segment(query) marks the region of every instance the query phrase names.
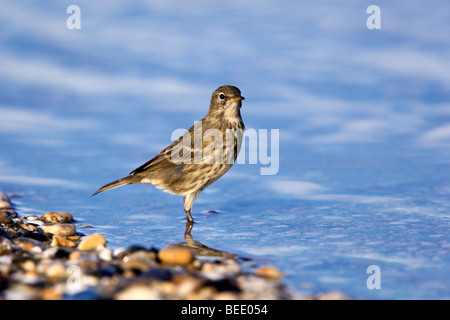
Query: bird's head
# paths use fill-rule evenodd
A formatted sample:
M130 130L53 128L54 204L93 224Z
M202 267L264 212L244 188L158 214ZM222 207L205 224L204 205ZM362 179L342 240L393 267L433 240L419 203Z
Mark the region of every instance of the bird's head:
M211 98L210 111L222 110L231 114L239 111L242 105L242 102L245 98L241 95L241 91L237 87L229 85L225 85L216 89L213 93Z

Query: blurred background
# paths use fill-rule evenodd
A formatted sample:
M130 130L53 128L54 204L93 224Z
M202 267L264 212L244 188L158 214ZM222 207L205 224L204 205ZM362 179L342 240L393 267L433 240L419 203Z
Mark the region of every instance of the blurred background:
M279 171L274 175L261 175L262 162L236 164L225 176L203 192L194 204L194 239L210 247L255 259L265 259L285 273L284 282L303 294L337 290L358 299L449 299L450 245L450 1L442 0L428 2L392 1L216 1L7 1L0 5L0 191L16 196L13 200L19 214L39 215L49 211L69 211L77 220L79 233L102 232L113 249L134 244L159 248L183 240L185 221L181 198L144 185L127 186L90 198L91 194L104 184L123 177L168 145L174 129L188 128L207 113L211 93L222 84L238 85L246 99L241 110L247 129L279 129ZM381 29L368 30L366 8L374 3L381 9ZM368 290L366 283L369 265L379 265L381 272L381 289ZM80 6L81 30L67 28L67 8L74 4ZM258 152L258 148L245 149L240 156Z

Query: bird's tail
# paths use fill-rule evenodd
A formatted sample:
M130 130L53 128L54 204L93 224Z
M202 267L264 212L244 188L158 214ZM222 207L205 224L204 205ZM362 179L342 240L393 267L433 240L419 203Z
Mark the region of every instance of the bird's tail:
M134 183L135 178L131 175L126 177L125 177L112 182L105 185L100 188L93 194L91 195L93 196L104 191L119 187L125 185Z

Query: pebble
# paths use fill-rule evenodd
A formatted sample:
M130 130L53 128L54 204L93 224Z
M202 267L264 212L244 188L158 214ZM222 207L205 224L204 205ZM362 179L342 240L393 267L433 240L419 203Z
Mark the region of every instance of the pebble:
M75 234L76 229L74 225L73 224L69 224L65 223L67 224L57 224L45 225L41 226L41 229L46 233L48 233L61 236L71 236Z
M103 249L99 250L98 255L99 258L104 261L108 261L108 262L113 260L113 253L112 249L104 247Z
M81 241L78 245L78 249L82 251L96 250L98 248L102 249L106 244L106 239L100 234L96 233L91 235L90 235L81 240Z
M144 272L150 269L153 265L147 261L140 259L124 259L124 260L121 265L122 269L127 270L136 270L140 272Z
M341 292L335 291L330 291L332 292L323 293L316 295L318 296L313 297L313 299L320 300L350 300L350 298Z
M126 255L126 248L118 248L114 250L113 251L113 257L120 260L121 259Z
M12 241L7 238L0 236L0 249L3 250L9 251L12 250L12 245L13 247Z
M5 217L0 217L0 224L7 225L9 225L13 223L13 220L9 218Z
M18 223L20 227L31 232L36 232L39 226L38 225L29 223L25 221L19 221Z
M115 300L157 300L161 299L161 296L157 290L147 284L134 284L129 286L115 295Z
M71 214L67 212L48 212L46 213L40 217L41 220L49 222L58 223L68 223L73 221L73 218Z
M191 250L184 248L166 248L158 252L158 258L164 263L170 264L185 265L192 263L194 260L194 255Z
M46 276L50 281L57 281L65 279L67 275L66 271L66 267L64 265L61 261L54 261L48 260L40 263L37 267L37 271L42 274Z
M13 257L9 255L1 255L0 258L0 265L11 265L12 261L13 261Z
M70 240L64 237L58 235L54 235L52 239L51 246L54 247L67 247L71 248L76 246L77 245L76 241Z
M5 200L0 200L0 210L9 210L13 209L13 208L10 202Z
M206 273L210 275L208 276L210 277L214 274L218 274L219 277L223 277L233 275L237 275L241 273L242 269L240 265L236 260L232 259L225 259L221 261L219 262L221 263L215 262L205 262L203 265L201 270Z
M261 276L274 279L278 279L282 277L283 277L283 273L276 268L271 266L265 266L258 268L255 272L255 274Z
M63 290L59 290L56 288L51 287L49 288L44 288L40 293L41 299L44 300L59 300L63 298Z
M45 225L45 222L37 219L31 219L27 218L26 220L28 224L32 224L34 225L41 226Z
M19 248L25 250L29 250L35 247L37 247L41 249L45 249L46 247L47 246L43 243L37 240L27 237L18 237L14 239L13 238L14 247Z
M172 278L173 282L177 285L176 290L176 295L181 299L186 299L196 291L200 289L202 285L202 280L188 275L179 275Z

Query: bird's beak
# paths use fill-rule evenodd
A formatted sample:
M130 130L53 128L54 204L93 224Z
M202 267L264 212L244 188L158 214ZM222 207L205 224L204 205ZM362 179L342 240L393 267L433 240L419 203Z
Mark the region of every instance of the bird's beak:
M237 97L230 98L229 100L234 102L236 101L240 101L245 99L245 98L241 96L237 96Z

